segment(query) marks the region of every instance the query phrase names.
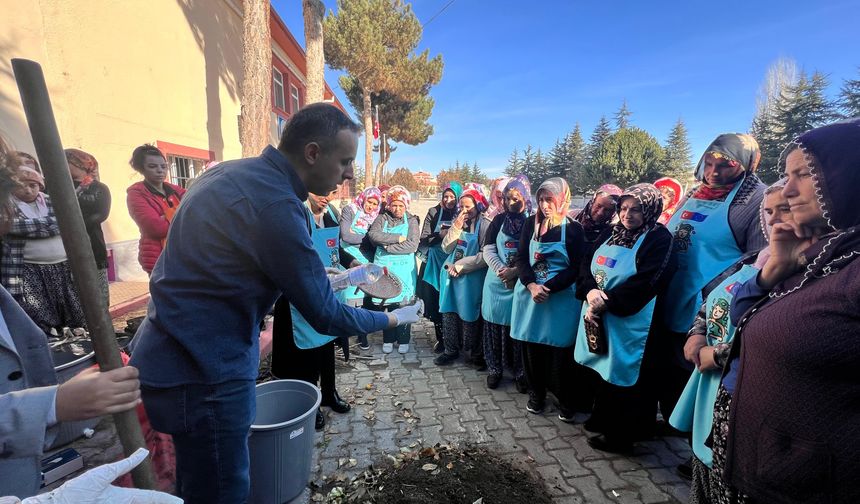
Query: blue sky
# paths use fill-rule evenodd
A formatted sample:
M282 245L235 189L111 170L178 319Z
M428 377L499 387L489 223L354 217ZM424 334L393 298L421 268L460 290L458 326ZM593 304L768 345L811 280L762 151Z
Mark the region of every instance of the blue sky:
M443 55L445 66L442 82L430 92L437 102L431 120L436 132L426 143L415 147L400 145L387 168L402 166L435 173L458 161L476 162L489 175L500 175L512 150L529 144L547 151L579 122L586 140L603 113L610 119L625 98L633 114L631 121L663 142L679 116L687 123L694 159L722 131L747 131L754 113L756 95L769 65L779 57L791 57L806 71L820 70L829 76L834 97L844 78L859 78L860 54L860 4L857 0L804 2L794 0L772 1L616 1L606 0L570 1L457 0L425 27L420 49ZM301 0L273 0L274 6L300 43L304 44ZM422 24L439 12L450 0L418 0L412 5ZM349 104L336 82L339 73L327 68L325 77L345 106ZM328 10L336 8L335 0L324 0ZM364 160L361 146L358 159Z

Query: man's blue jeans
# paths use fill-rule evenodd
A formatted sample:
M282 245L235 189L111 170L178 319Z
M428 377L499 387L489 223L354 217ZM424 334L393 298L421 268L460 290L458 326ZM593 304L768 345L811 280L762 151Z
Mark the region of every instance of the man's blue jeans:
M237 380L214 385L199 385L195 384L166 388L141 387L142 399L152 426L155 430L172 435L176 453L177 492L186 503L233 504L247 502L250 490L248 439L251 424L255 417L255 382L250 380Z

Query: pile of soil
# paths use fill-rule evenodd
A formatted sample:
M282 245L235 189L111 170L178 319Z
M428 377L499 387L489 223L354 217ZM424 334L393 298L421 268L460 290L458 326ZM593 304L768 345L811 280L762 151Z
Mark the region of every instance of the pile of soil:
M383 470L371 468L347 486L340 486L335 482L329 484L312 500L336 504L353 503L404 504L482 504L551 504L551 499L542 480L514 467L483 448L475 447L462 448L438 445L415 452L402 453L395 457L389 456L390 462Z

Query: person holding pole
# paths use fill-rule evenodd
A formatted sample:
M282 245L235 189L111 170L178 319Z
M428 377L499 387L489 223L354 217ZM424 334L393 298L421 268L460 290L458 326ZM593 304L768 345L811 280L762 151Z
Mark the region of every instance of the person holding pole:
M148 313L135 339L131 363L140 369L142 398L153 428L172 435L176 449L178 493L187 503L245 503L250 493L248 434L255 415L255 381L259 369L259 324L280 295L291 303L317 333L335 336L356 335L417 322L421 309L420 302L384 314L343 305L335 296L307 229L307 214L304 203L309 193L326 194L352 176L360 127L338 108L326 103L314 103L303 108L288 121L277 149L267 146L259 157L224 162L204 173L184 198L172 221L165 248L153 270L150 283L151 298Z

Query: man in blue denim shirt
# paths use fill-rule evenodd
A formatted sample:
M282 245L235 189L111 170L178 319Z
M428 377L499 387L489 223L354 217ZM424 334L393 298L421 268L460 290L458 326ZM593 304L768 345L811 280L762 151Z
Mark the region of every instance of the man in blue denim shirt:
M149 311L135 341L132 364L139 369L144 406L155 430L172 434L176 450L178 494L187 502L232 503L246 502L249 491L249 459L247 439L255 414L255 384L259 363L259 323L280 295L286 297L319 333L337 336L369 333L397 325L418 322L418 305L387 314L349 307L336 300L309 235L304 204L309 192L325 194L352 177L359 127L340 110L328 104L313 104L297 112L286 126L278 148L267 147L260 157L222 163L205 173L185 196L172 222L165 248L151 275Z

